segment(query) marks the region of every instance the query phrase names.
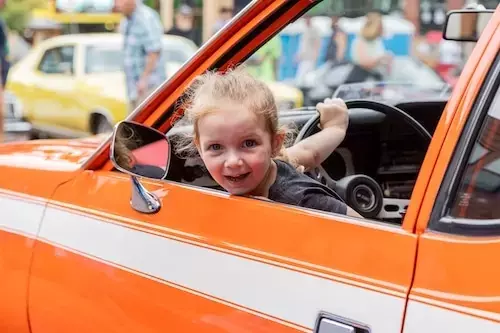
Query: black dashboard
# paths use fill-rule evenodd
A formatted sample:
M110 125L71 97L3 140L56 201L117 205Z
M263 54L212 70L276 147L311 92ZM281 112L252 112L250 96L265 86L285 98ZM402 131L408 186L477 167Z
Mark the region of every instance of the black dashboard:
M334 179L339 179L354 174L365 174L375 179L381 185L385 198L410 199L414 185L428 148L428 141L422 137L406 123L382 115L379 121L359 121L351 122L345 139L339 147L323 164L324 170ZM429 133L433 135L447 101L433 101L431 102L414 102L394 105L413 117L426 128Z

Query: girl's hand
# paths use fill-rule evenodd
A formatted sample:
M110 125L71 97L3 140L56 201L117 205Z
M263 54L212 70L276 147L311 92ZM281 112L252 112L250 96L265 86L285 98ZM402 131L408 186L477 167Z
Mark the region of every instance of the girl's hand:
M326 98L324 102L317 104L317 108L320 113L320 125L321 129L331 128L335 128L339 129L343 131L347 131L349 121L348 110L346 105L343 100L338 98L334 99Z

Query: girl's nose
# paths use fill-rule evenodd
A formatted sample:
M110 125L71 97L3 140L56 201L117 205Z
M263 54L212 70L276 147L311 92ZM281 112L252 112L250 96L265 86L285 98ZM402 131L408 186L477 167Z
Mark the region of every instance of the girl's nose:
M230 152L227 157L226 161L225 162L225 167L229 168L240 167L243 163L241 157L236 153Z

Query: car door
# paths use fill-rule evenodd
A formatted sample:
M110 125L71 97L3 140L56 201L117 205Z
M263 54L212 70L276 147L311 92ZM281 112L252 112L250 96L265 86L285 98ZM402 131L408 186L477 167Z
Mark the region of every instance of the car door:
M432 209L432 215L419 217L418 232L422 234L420 238L415 277L408 304L404 333L419 332L500 332L500 269L496 262L500 252L500 106L500 33L497 15L495 27L487 49L477 63L468 91L464 94L447 139L438 160L436 169L430 181L433 186L429 188L422 204Z
M143 181L162 200L161 210L155 214L140 213L131 207L131 184L129 176L116 172L102 171L88 172L58 188L45 213L33 264L29 303L32 332L105 332L117 330L129 332L160 332L166 329L177 332L214 331L268 332L273 331L312 331L321 313L328 319L322 332L335 322L361 327L359 332L401 332L407 294L411 282L416 248L416 235L404 228L342 216L319 213L252 199L231 197L221 192L168 181Z
M75 122L75 119L78 115L78 105L75 93L76 80L75 77L75 45L64 45L47 49L43 55L37 68L33 82L36 90L36 101L33 108L33 120L35 127L39 127L43 130L61 132L66 128L71 128L71 124Z

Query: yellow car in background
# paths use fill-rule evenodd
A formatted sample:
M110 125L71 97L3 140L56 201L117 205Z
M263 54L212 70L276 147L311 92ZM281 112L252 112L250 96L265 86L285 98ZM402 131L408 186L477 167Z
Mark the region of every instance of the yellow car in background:
M34 138L47 137L80 137L109 132L114 124L126 118L128 114L128 102L122 65L123 59L121 50L123 39L121 35L116 33L62 35L45 40L32 49L28 55L11 68L7 82L6 89L19 106L23 119L31 124ZM197 51L197 46L191 41L180 36L163 35L164 52L163 59L166 63L167 78L171 76ZM273 91L280 108L301 107L303 99L300 89L277 82L272 82L268 85Z

